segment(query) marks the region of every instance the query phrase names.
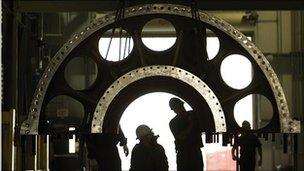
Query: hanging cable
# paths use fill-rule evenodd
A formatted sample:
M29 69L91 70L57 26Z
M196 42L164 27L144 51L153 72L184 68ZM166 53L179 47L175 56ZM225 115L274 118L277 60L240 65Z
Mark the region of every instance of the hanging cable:
M128 36L126 34L125 39L124 46L123 57L123 58L128 55L129 53L126 55L127 43Z
M190 5L192 18L197 19L195 20L200 20L200 18L197 5L197 0L188 0L190 1Z
M122 28L120 28L119 35L119 62L121 59L121 52L122 46L121 48L122 40L121 42L122 38ZM123 58L123 57L122 56L122 58Z
M115 28L113 28L111 34L109 43L107 49L105 59L107 59L110 48L112 41L113 36L115 31Z
M131 37L129 35L128 42L128 55L130 52L131 41Z
M119 0L118 5L116 11L115 21L118 21L124 18L125 6L125 0Z
M125 0L119 0L118 3L115 16L115 22L120 20L124 18L125 6ZM110 49L113 37L114 37L115 32L116 28L113 28L110 36L110 40L108 45L106 54L105 59L109 58L108 57L108 56ZM119 48L119 60L120 58L120 51L121 51ZM120 44L119 47L121 47Z

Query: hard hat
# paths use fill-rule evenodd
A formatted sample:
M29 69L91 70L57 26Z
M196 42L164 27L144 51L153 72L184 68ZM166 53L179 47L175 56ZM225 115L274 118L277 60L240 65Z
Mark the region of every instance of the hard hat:
M242 122L242 128L247 129L251 129L251 126L249 122L245 120L245 121Z
M143 124L143 125L138 126L136 130L136 133L137 139L140 139L145 136L149 134L153 133L151 128L150 128L146 125Z
M184 104L184 102L178 98L174 97L175 98L171 98L169 102L169 105L171 109L174 109L178 106L180 106Z

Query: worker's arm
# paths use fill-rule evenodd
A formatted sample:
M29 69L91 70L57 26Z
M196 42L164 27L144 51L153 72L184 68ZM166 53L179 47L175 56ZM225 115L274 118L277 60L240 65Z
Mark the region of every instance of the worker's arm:
M119 130L118 139L119 137L120 146L123 146L123 149L126 156L128 156L129 152L129 150L127 144L127 138L125 138L124 134L120 126L119 125Z
M237 159L236 152L236 148L238 148L238 147L234 145L231 151L232 159L235 160Z

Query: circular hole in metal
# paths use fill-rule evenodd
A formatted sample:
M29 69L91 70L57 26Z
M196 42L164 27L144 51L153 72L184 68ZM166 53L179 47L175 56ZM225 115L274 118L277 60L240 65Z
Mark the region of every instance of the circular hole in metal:
M265 96L258 94L250 94L243 98L238 101L237 102L234 107L234 116L235 120L240 127L241 127L244 120L248 121L251 125L251 129L259 129L264 127L268 124L269 124L273 117L273 108L271 103ZM256 106L256 109L254 109L254 106Z
M88 57L77 57L70 60L65 69L65 79L68 85L72 88L76 90L81 90L88 89L95 81L96 80L98 71L96 63L90 58Z
M230 55L223 60L221 64L220 70L221 76L225 83L232 88L237 89L243 89L249 85L251 83L252 79L252 65L250 61L245 57L241 55L235 54L231 55Z
M45 111L45 116L46 120L49 120L53 125L55 130L59 130L64 131L65 128L67 132L69 127L80 127L84 116L84 106L78 101L71 97L65 95L61 95L53 98L47 105Z
M128 34L129 33L121 28L113 28L103 33L100 39L98 44L99 50L100 55L105 59L109 61L120 61L128 57L132 50L134 45L132 37Z
M153 19L146 23L142 30L141 37L142 35L142 41L145 46L150 49L154 51L163 51L168 49L174 45L176 41L176 32L174 26L168 21L164 19L160 18L155 18L157 19Z
M220 48L220 42L218 38L211 30L207 29L206 28L207 36L207 45L206 49L207 47L208 60L212 60L218 53Z

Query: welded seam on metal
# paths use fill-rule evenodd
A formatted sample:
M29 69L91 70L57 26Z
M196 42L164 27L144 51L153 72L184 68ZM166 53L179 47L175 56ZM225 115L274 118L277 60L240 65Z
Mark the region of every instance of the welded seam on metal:
M280 117L280 124L281 132L286 133L295 133L300 132L300 122L291 119L286 99L283 90L275 73L267 60L260 50L240 32L223 20L209 14L199 11L200 19L203 22L211 25L221 30L238 42L248 51L259 66L267 78L269 83L270 84L276 100ZM38 134L38 127L41 108L48 86L58 68L68 55L79 43L98 30L114 22L115 13L110 13L104 17L93 21L90 25L73 35L67 43L65 43L52 59L42 76L37 86L31 105L28 117L21 127L21 134ZM191 18L191 9L188 7L180 5L168 4L150 4L144 5L130 7L125 10L125 18L126 18L148 14L167 14L184 16Z
M100 99L94 112L94 116L93 118L91 127L92 133L102 133L102 129L105 115L109 106L118 93L122 91L126 87L131 84L137 81L148 77L161 76L173 78L182 81L195 89L205 100L209 106L213 115L215 123L215 132L226 132L226 125L225 116L221 105L216 96L210 88L199 78L191 73L180 68L171 66L163 65L152 65L154 66L149 66L136 69L129 72L125 74L116 80L106 91Z

